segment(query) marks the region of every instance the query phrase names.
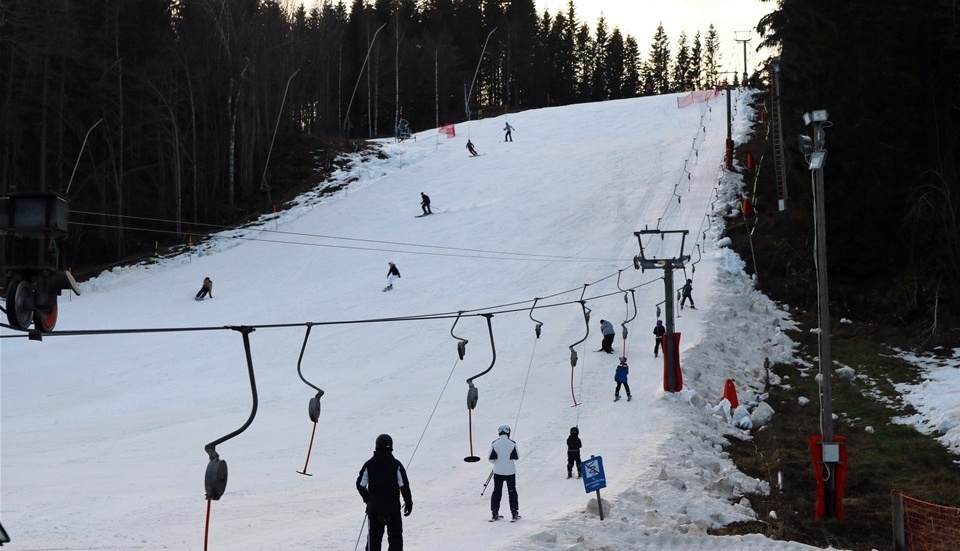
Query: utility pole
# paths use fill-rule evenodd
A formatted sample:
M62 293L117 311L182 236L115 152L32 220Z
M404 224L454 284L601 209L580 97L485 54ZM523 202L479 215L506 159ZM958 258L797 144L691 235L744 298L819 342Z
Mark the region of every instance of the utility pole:
M663 344L664 362L664 390L668 392L679 392L682 388L682 377L679 365L679 352L676 346L674 315L674 296L673 269L682 269L690 259L690 255L683 255L685 240L688 230L671 230L645 229L634 232L640 247L640 254L634 257L634 269L662 269L664 273L664 284L665 298L664 311L666 320ZM659 236L662 242L669 234L676 234L680 236L680 254L672 258L647 258L644 251L642 236L649 235Z
M824 510L826 518L833 518L836 513L836 473L840 452L840 442L834 442L831 386L832 361L831 356L828 279L826 241L823 169L826 157L824 128L830 125L826 109L804 113L803 118L805 124L812 127L812 139L801 135L801 149L809 164L812 175L815 198L815 254L818 290L819 354L822 395L822 402L820 415L824 494Z
M747 59L747 45L751 40L750 35L750 31L735 31L735 42L743 42L743 49L744 69L742 79L742 86L746 87L748 78Z

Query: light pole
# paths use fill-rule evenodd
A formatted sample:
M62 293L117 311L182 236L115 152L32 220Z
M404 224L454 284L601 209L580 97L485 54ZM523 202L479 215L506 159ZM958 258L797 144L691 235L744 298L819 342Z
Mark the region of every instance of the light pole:
M835 475L840 453L838 443L834 441L832 418L831 378L832 366L830 342L829 295L828 288L823 170L827 152L824 148L825 140L825 127L830 126L827 110L817 110L804 113L803 120L805 124L812 127L813 138L801 135L800 146L811 170L815 207L815 256L817 273L819 336L819 356L822 392L821 413L820 417L824 492L825 518L832 518L835 513L836 479Z
M747 60L747 43L751 41L750 35L750 31L736 31L735 34L737 37L734 41L743 43L743 49L744 69L742 81L742 86L745 87L748 79ZM740 38L741 35L744 38Z
M465 114L468 122L471 119L472 111L470 110L469 103L473 88L474 87L481 63L490 38L497 29L495 26L489 33L485 39L475 72L469 90L465 94Z

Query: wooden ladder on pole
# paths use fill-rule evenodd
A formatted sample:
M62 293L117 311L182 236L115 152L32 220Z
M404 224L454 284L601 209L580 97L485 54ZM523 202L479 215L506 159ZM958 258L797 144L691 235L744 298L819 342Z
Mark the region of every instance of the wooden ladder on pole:
M771 100L771 114L772 138L776 179L777 184L778 210L785 213L788 193L786 183L786 163L783 139L782 122L780 99L779 59L775 59L771 65L772 77Z

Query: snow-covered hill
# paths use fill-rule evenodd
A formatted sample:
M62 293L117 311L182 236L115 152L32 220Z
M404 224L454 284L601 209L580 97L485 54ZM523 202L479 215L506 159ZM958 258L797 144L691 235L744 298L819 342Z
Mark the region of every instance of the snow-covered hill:
M723 217L736 209L740 177L722 171L726 107L717 99L679 109L674 95L530 111L509 116L514 142L502 142L505 116L457 125L454 139L429 130L404 143L383 142L384 158L368 157L337 176L351 185L329 198L306 197L254 228L225 232L186 255L114 270L82 284L82 297L62 297L57 331L40 342L4 337L2 351L2 521L17 549L204 549L207 506L204 491L206 445L238 430L252 414L253 400L241 326L248 326L257 408L249 428L215 446L230 470L224 497L209 504L209 550L309 550L363 547L364 512L353 484L379 433L389 433L410 477L415 510L404 522L407 549L446 550L803 550L811 547L754 536L710 538L707 528L755 516L740 494L765 490L768 484L739 474L720 447L736 431L715 409L727 378L735 379L742 402L757 403L764 358L789 362L794 344L780 331L792 322L755 289L738 257L719 243ZM689 230L682 252L676 239L644 238L647 256L692 256L685 270L674 273L676 287L690 277L697 309L678 312L684 392L664 393L662 359L653 357L652 328L665 297L662 270L635 271L632 258L640 252L635 230ZM511 424L520 452L518 479L521 523L486 523L490 510L489 463L464 463L465 455L485 456L502 423ZM578 425L586 457L603 457L610 510L604 521L587 509L591 498L579 480L566 480L566 435ZM615 357L628 356L633 401L613 403ZM617 325L616 355L598 354L600 318ZM312 449L308 404L316 392L300 378L325 390ZM748 128L747 94L736 96L733 129L738 139ZM198 302L192 298L205 275L214 281L213 298ZM388 260L396 263L403 278L383 293ZM421 191L431 195L435 215L417 219ZM466 408L470 377L478 390L476 409ZM469 343L461 362L451 328ZM483 155L470 158L463 147L469 137ZM571 345L579 342L577 367L571 368ZM532 317L544 323L539 340Z

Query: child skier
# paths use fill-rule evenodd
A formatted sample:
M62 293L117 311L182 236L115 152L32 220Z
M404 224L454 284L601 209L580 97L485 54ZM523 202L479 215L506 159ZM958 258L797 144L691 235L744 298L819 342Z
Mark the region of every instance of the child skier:
M620 401L620 390L622 384L626 392L628 402L632 399L630 388L628 384L628 376L629 368L627 364L627 358L622 355L619 359L619 364L616 369L615 374L616 387L615 390L615 401Z
M566 442L567 444L567 479L572 478L572 468L576 464L577 472L576 478L581 478L581 460L580 451L582 444L579 438L579 431L578 427L572 427Z

